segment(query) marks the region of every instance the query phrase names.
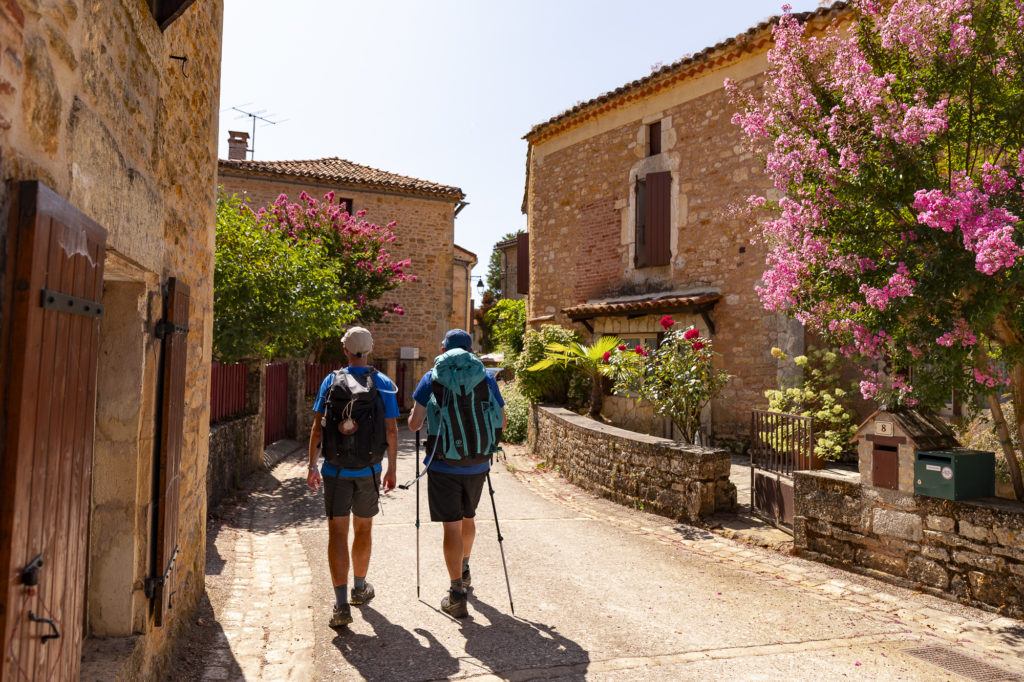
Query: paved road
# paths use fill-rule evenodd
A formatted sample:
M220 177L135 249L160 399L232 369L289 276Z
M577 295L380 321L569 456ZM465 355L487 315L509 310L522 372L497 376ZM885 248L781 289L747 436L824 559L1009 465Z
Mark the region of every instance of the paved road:
M471 559L474 581L469 620L455 621L437 610L448 583L442 560L440 528L428 522L424 481L421 503L420 599L417 601L415 491L399 491L385 498L383 515L376 518L370 576L378 595L369 605L353 608L355 623L338 633L326 626L333 597L326 560L326 532L320 497L304 489L305 460L300 450L254 483L256 487L244 502L222 508L209 530L207 595L175 679L318 680L412 681L417 680L672 680L705 679L768 680L923 680L1024 679L1024 623L908 591L786 555L747 546L692 527L592 497L522 457L512 457L514 472L499 465L492 476L516 611L512 616L487 491L478 515L478 540ZM412 477L414 466L413 441L404 434L399 457L399 481ZM955 664L966 677L950 671Z

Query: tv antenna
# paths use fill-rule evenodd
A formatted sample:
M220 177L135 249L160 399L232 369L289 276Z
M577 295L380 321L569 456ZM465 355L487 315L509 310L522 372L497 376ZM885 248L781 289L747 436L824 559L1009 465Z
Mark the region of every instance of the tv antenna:
M247 111L238 106L234 106L230 108L242 115L234 117L237 120L248 117L252 120L252 132L249 143L250 147L246 150L250 155L250 160L254 160L255 134L256 124L257 120L261 121L264 125L275 125L286 121L289 119L274 120L270 119L276 114L266 114L266 109L251 111ZM248 105L240 105L244 107Z

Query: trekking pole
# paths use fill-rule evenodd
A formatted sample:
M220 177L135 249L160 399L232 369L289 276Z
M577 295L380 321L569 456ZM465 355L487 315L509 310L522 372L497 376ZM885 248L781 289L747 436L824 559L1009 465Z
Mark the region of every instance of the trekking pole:
M510 611L514 617L514 608L511 593L509 577L506 560L503 548L503 538L500 530L494 497L494 489L491 481L489 469L487 475L487 481L492 504L496 529L506 582L510 605Z
M416 524L416 571L417 593L417 599L420 599L420 490L419 475L420 453L420 433L418 429L415 436L416 448Z

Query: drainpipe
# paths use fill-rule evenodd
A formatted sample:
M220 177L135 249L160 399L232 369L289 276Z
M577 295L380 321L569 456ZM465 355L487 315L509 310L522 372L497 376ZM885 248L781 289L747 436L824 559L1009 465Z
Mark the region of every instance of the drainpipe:
M470 203L465 201L459 201L455 208L453 217L457 217L463 208L464 208Z

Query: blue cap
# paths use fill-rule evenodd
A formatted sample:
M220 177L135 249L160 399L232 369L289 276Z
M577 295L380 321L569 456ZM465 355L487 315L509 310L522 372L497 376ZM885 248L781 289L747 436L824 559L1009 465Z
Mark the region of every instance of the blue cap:
M461 348L467 351L471 351L472 345L472 339L469 333L461 329L452 329L446 333L443 343L443 347L446 351L456 348Z

